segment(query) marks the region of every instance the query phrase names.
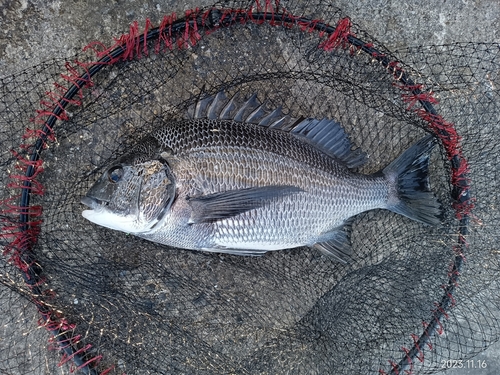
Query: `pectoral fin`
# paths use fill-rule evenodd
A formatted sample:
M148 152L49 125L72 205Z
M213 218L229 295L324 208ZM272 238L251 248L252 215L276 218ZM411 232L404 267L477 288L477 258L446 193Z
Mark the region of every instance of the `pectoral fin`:
M299 193L304 190L294 186L266 186L264 187L257 187L221 192L202 196L187 198L188 202L191 207L192 211L191 217L189 223L191 224L208 222L212 222L235 216L244 212L264 206L267 203L277 198Z

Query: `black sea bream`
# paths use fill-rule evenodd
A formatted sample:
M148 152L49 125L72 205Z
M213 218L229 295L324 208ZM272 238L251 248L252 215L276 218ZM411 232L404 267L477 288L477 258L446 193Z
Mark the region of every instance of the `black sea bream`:
M434 194L430 191L428 175L429 156L435 142L432 136L425 136L380 172L370 175L355 173L353 169L363 164L365 156L359 149L354 151L342 127L333 120L311 118L295 120L281 114L281 110L268 111L253 97L239 105L234 97L228 101L222 92L198 103L190 119L171 122L156 130L118 162L110 166L81 201L91 209L83 211L83 216L94 223L174 247L242 255L260 255L268 251L307 246L316 248L342 262L350 260L351 248L346 228L352 217L364 211L381 208L390 210L426 224L435 225L440 222L441 208Z

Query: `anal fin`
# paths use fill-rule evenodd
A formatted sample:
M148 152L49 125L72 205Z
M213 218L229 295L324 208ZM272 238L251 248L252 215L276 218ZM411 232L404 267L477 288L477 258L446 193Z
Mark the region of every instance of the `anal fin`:
M353 252L350 239L350 228L352 223L349 221L342 227L335 231L330 233L331 237L327 241L315 243L312 247L320 251L324 254L330 257L343 264L349 264L352 260L352 256Z

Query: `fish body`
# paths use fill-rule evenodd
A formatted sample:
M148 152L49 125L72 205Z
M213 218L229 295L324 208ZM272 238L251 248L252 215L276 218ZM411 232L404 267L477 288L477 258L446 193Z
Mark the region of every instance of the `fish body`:
M282 116L279 110L267 111L254 97L239 105L234 97L229 101L220 93L197 104L193 118L171 122L156 130L120 161L110 167L89 191L82 201L92 209L83 212L83 216L93 222L110 228L124 231L152 241L180 248L244 255L259 255L269 251L305 246L314 247L342 262L347 262L351 256L348 228L350 219L361 212L379 208L389 209L432 226L439 222L440 206L430 189L427 175L430 152L434 144L432 137L425 137L382 171L371 175L358 174L352 170L365 162L365 155L359 150L354 150L342 127L333 120L312 118L297 120Z

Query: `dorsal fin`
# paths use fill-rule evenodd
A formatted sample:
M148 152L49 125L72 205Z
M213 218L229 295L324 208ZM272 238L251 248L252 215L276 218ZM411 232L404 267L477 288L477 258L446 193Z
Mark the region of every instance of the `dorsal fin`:
M251 97L240 106L239 107L237 112L233 119L234 121L241 122L247 122L247 120L248 116L252 113L255 108L259 107L260 104L255 93Z
M196 104L193 118L206 118L207 116L207 110L212 102L213 102L213 98L211 97L206 97L206 98L199 100Z
M222 91L213 96L208 96L198 101L195 106L188 111L188 117L196 119L202 118L228 120L254 124L291 133L298 138L305 140L316 148L342 162L349 168L355 168L364 164L366 160L366 154L360 149L354 149L348 137L340 123L328 118L324 118L320 120L314 118L296 119L283 114L281 107L271 110L267 109L266 102L260 103L255 93L245 101L239 100L239 93L234 94L229 100Z
M297 123L290 132L293 134L306 139L316 147L331 156L345 163L348 168L355 168L363 165L366 161L366 154L360 149L354 149L349 139L342 126L337 122L331 119L325 118L319 120L312 118L307 118Z
M216 94L215 98L212 101L208 108L207 113L207 118L212 119L217 119L221 113L227 101L227 97L225 96L224 92L220 91L220 92Z
M283 126L291 127L295 124L296 120L288 116L282 115L281 106L271 111L267 109L266 103L260 103L255 93L248 99L244 101L239 99L239 93L237 93L228 100L225 94L221 91L214 96L208 96L201 99L193 106L188 109L187 117L191 119L209 119L232 120L238 122L242 122L256 124L263 126L282 130Z

